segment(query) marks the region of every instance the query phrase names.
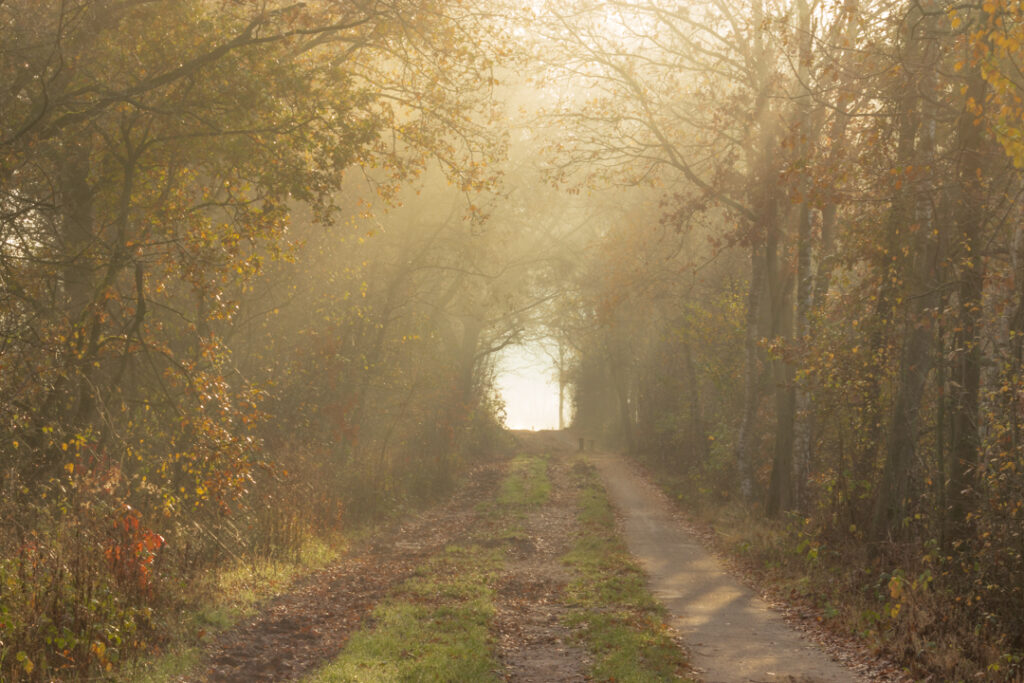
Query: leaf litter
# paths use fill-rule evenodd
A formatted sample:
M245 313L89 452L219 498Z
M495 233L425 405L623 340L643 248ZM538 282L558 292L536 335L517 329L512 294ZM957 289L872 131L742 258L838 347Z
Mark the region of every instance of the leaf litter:
M450 499L375 535L373 542L349 551L335 564L300 581L285 593L271 600L253 617L217 637L197 670L177 680L216 683L296 680L339 653L352 633L364 624L375 606L395 587L410 576L425 559L467 533L477 519L476 504L492 495L500 478L501 464L495 463L475 469Z

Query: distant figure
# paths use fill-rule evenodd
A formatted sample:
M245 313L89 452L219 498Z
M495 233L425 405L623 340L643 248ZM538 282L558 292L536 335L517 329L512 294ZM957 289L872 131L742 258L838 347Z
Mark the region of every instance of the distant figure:
M583 453L585 445L585 440L582 436L579 439L579 446L578 450Z
M591 439L590 442L590 451L593 452L595 451L595 440Z

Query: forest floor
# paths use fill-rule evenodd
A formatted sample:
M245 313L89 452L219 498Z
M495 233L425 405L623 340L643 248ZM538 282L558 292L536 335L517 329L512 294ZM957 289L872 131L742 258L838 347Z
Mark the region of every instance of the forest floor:
M477 468L450 500L373 535L373 540L349 550L335 565L306 578L263 606L254 617L213 639L199 665L178 681L490 680L497 681L663 680L836 682L897 680L885 668L846 644L831 642L806 623L798 630L708 554L662 493L623 458L609 453L578 454L565 433L516 432L523 457ZM444 668L455 658L469 661L461 675ZM440 669L423 668L432 660Z

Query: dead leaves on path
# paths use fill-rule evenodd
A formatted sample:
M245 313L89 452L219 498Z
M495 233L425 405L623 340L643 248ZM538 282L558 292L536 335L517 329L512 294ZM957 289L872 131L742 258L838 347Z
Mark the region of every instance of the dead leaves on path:
M377 534L371 548L345 555L337 564L306 579L286 593L270 601L255 618L223 634L216 640L201 669L183 680L216 683L247 683L255 681L287 681L296 679L337 654L350 636L391 589L410 576L424 559L466 533L475 520L475 503L494 492L500 473L498 464L474 470L466 485L447 502L418 515L406 524Z
M499 656L504 666L503 675L507 681L554 681L579 682L588 680L589 657L575 642L572 632L563 623L568 610L563 601L569 574L560 559L577 533L575 510L574 489L561 465L555 463L548 469L552 480L552 496L548 503L525 517L523 534L514 547L512 556L499 580L496 591L497 614L494 625Z

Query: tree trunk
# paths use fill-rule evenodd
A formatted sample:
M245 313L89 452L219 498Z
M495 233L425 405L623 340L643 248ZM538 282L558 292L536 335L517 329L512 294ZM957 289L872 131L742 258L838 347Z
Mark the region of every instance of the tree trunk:
M94 220L93 192L88 182L90 171L90 150L88 144L82 143L67 151L61 165L59 180L60 184L60 203L62 228L63 276L68 317L73 321L81 321L92 298L93 292L94 267L91 252L96 237L93 233Z
M753 464L754 436L756 431L757 414L760 401L760 365L757 345L764 266L759 247L755 244L751 249L751 279L748 297L744 346L745 361L744 366L744 399L742 419L736 446L735 453L741 495L748 503L753 497Z
M877 496L874 524L876 537L880 537L898 526L903 518L910 489L910 468L916 448L920 426L920 407L929 374L933 365L933 321L927 318L932 312L925 310L924 297L919 297L920 304L907 317L907 325L911 330L904 346L901 362L899 391L894 405L887 448L885 465ZM933 297L926 297L930 303Z
M624 448L629 453L633 453L635 448L629 399L629 393L626 373L619 363L619 359L613 359L611 366L612 376L617 396Z
M796 312L795 335L797 341L801 346L808 338L814 279L811 269L811 209L808 195L809 183L805 173L800 185L802 198L798 214L797 237ZM792 465L793 506L798 509L804 509L806 502L806 483L810 465L813 436L809 394L805 385L794 381L794 439ZM810 93L808 84L810 79L809 69L811 58L811 32L810 11L806 0L796 0L800 35L798 101L799 121L798 132L799 136L798 147L802 161L808 159L810 154L810 138L817 133L812 130Z
M983 132L981 123L970 105L966 105L958 124L960 156L958 172L960 199L956 220L958 244L953 245L959 255L957 327L954 344L955 356L951 374L951 416L952 437L950 446L951 466L949 491L951 531L955 537L963 537L967 532L967 514L975 504L974 477L980 445L978 420L981 362L980 336L984 279L984 262L981 256L984 215L984 193L982 179L982 156ZM968 74L966 98L968 102L984 103L987 85L978 66L974 65Z
M709 453L709 445L703 415L703 406L699 381L693 356L691 344L685 341L683 345L684 363L684 370L688 387L689 401L689 413L691 449L696 460L701 463L705 462Z
M854 493L852 502L854 515L866 527L877 526L879 510L889 504L880 504L879 498L884 496L876 492L871 510L862 505L863 493L870 490L880 448L886 442L886 458L895 444L886 438L883 428L884 419L879 398L881 391L879 376L883 369L879 367L866 368L863 391L861 395L864 406L860 426L863 432L853 463ZM894 94L897 104L897 147L894 168L904 169L915 162L915 145L919 123L917 87L912 68L902 70L905 76L897 85L899 92ZM881 276L868 344L872 362L882 362L887 344L887 329L891 322L899 277L893 262L887 258L879 265ZM912 201L910 184L902 184L893 190L885 228L885 255L902 254L901 234L912 222ZM906 402L896 398L891 424L906 424L906 419L895 415L906 408ZM906 36L907 54L912 54L913 36ZM894 474L883 474L883 481L892 479ZM901 463L904 459L900 458L887 467Z
M804 509L806 502L806 485L812 454L813 435L812 430L813 420L808 389L801 383L794 381L795 434L794 439L793 472L793 504L798 509ZM801 206L798 227L798 243L796 307L796 338L801 344L809 338L810 309L812 304L813 280L811 271L810 222L810 208L806 203Z
M873 524L876 539L897 529L905 515L907 502L911 492L911 468L916 450L921 419L920 409L929 374L934 364L934 328L940 297L939 269L941 228L936 222L932 206L935 190L928 177L913 186L915 197L902 197L904 212L909 213L913 202L913 221L903 220L893 225L896 229L908 231L911 235L908 251L912 256L907 268L904 313L905 340L900 363L900 383L892 414L884 468L876 500ZM936 71L938 50L932 35L934 20L926 18L919 21L908 21L908 25L928 34L924 38L911 34L908 38L908 60L918 59L917 63L910 62L911 80L921 92L911 96L921 104L906 100L905 109L920 111L916 127L917 147L913 154L914 165L921 169L931 169L935 162L937 113L933 103L937 95ZM901 132L901 144L903 135L914 136L910 130L904 128Z
M795 369L789 359L776 357L771 362L775 393L776 417L775 441L772 471L765 510L769 517L778 516L781 512L793 509L795 502L793 483L796 408ZM777 211L773 198L766 202L768 231L766 242L766 276L771 305L771 338L786 343L793 339L793 279L782 274L779 262L780 232L776 216Z
M562 341L559 341L558 375L559 391L558 400L559 398L558 411L558 430L565 430L564 409L564 403L566 383L565 378L565 366L564 345Z

